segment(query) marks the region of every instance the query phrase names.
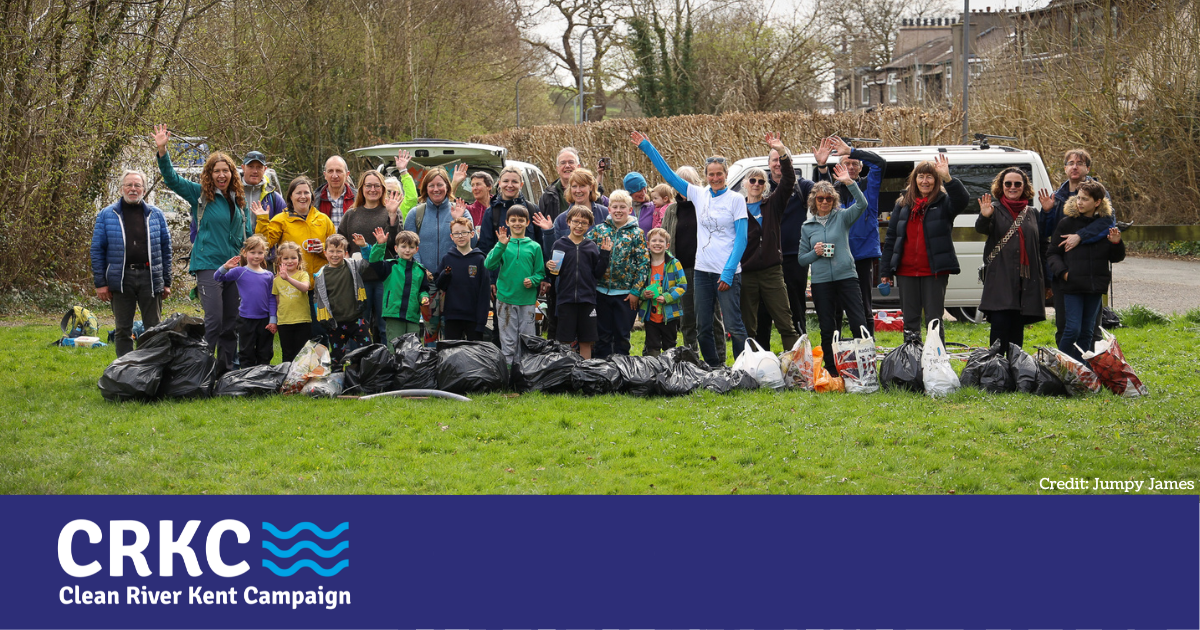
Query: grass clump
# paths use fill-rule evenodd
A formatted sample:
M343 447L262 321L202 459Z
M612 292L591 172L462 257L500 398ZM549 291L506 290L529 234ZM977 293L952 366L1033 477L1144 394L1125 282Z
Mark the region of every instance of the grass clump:
M1138 304L1117 311L1122 326L1132 328L1140 328L1152 325L1165 325L1169 323L1169 318L1162 313L1154 309Z

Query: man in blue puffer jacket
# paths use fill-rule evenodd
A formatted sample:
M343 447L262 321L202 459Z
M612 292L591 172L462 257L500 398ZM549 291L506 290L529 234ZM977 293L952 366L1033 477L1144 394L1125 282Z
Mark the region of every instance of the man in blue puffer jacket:
M125 171L121 181L121 199L105 208L97 216L90 250L92 267L97 296L102 300L111 302L116 323L114 332L116 353L119 358L133 349L132 330L135 312L140 309L144 327L148 329L158 325L161 314L161 300L170 296L172 245L165 217L159 209L144 202L146 179L141 171Z

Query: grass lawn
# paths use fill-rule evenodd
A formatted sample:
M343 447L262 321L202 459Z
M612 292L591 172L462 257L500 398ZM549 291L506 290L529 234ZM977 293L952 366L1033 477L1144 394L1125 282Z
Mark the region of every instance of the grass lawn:
M522 395L477 395L473 402L381 400L311 400L301 397L114 404L104 401L95 384L114 351L50 347L58 332L55 326L27 324L0 327L0 341L11 361L8 387L0 395L0 493L603 493L1035 493L1040 478L1200 480L1200 351L1200 326L1181 316L1169 322L1116 331L1127 356L1151 391L1149 398L1128 401L1106 393L1086 399L1056 399L965 390L941 400L894 392L866 395L748 392L719 396L706 392L675 399ZM985 346L988 327L950 323L948 340ZM1054 343L1052 322L1029 328L1025 349ZM890 347L900 344L900 333L880 333L879 344Z

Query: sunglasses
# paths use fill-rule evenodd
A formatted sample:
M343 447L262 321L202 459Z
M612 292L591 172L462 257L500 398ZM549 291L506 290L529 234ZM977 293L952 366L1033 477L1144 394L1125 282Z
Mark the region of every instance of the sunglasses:
M818 202L832 202L836 200L836 197L823 195L821 196L816 196L815 199Z
M1004 181L1003 184L1005 188L1022 188L1024 184L1023 181Z
M706 164L718 163L719 164L724 164L727 160L723 157L711 157L706 159Z
M748 178L748 183L752 185L762 185L766 183L765 179L756 178Z

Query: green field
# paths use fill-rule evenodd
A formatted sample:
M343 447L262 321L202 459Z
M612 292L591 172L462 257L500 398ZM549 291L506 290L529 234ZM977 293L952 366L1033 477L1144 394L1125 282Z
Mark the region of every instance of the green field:
M216 494L221 493L597 493L602 494L725 493L1036 493L1040 478L1200 480L1200 352L1200 326L1183 316L1172 321L1116 331L1127 356L1152 392L1148 398L1127 400L1105 393L1085 399L1056 399L965 390L940 400L896 392L861 395L758 391L720 396L705 392L677 399L484 394L467 403L433 400L311 400L299 397L112 404L102 399L95 382L114 355L111 349L58 348L48 344L59 335L55 326L28 324L0 327L0 341L10 359L9 385L0 396L0 493ZM948 340L986 345L988 327L950 323ZM1043 322L1027 331L1026 350L1053 342L1053 324ZM890 348L901 341L899 333L881 333L879 343Z

